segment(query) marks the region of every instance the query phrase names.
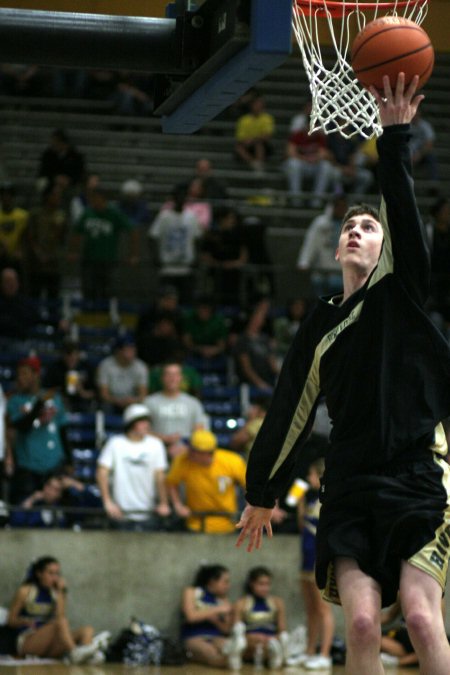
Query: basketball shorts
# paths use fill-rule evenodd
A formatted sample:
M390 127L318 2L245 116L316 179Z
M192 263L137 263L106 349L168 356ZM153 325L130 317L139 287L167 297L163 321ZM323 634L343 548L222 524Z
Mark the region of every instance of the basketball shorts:
M317 536L316 581L325 599L336 604L340 604L333 563L336 557L349 557L356 561L363 572L377 581L381 588L383 607L388 606L394 602L398 592L402 560L406 561L433 577L444 590L446 581L450 548L450 468L446 461L430 452L430 456L410 463L393 465L378 473L354 475L335 484L325 483Z

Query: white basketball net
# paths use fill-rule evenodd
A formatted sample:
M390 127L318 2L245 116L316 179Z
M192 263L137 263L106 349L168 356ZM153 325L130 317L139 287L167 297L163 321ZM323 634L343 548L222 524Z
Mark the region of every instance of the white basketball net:
M403 16L420 24L424 19L428 9L427 0L395 0L388 2L377 0L369 2L342 0L342 18L333 16L330 7L336 7L339 2L327 0L303 0L301 5L294 0L293 5L293 28L302 56L303 64L309 80L312 97L312 109L310 117L310 133L321 129L327 134L339 131L344 136L348 138L356 134L369 138L380 135L382 130L378 117L378 111L375 99L356 79L350 64L351 39L371 20L387 15ZM327 26L335 59L325 63L321 52L321 44Z

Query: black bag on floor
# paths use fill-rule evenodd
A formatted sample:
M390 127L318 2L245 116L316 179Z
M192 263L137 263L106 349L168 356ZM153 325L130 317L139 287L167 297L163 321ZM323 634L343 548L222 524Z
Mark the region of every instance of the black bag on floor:
M17 630L5 625L0 627L0 654L3 655L12 655L12 656L16 654L16 647L18 632Z
M107 662L123 663L127 665L182 665L186 660L186 655L181 645L167 636L163 636L159 630L153 626L132 618L130 627L123 629L117 638L109 645L106 655Z

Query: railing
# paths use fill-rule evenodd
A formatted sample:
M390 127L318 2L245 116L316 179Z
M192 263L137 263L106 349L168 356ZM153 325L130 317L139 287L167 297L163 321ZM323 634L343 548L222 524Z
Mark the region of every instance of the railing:
M157 523L161 527L156 527L155 531L165 531L180 532L189 531L182 527L177 528L175 524L180 524L185 520L177 516L169 516L164 518L156 515L154 511L144 511L140 510L124 511L124 519L115 521L109 517L103 508L81 507L54 505L48 505L37 507L33 507L25 509L19 505L14 505L3 502L0 506L0 520L4 521L3 526L15 529L42 529L43 526L31 526L8 522L12 514L41 514L46 511L50 516L46 525L50 529L61 529L90 530L97 529L101 530L114 529L115 525L138 525L142 521L131 518L131 516L143 516L142 523L151 518L157 518ZM208 511L194 511L190 513L189 518L198 518L201 523L200 532L205 532L205 522L208 517L222 517L227 518L234 522L239 522L240 512ZM61 517L67 518L68 525L61 525ZM83 528L83 519L92 518L90 522L86 520Z

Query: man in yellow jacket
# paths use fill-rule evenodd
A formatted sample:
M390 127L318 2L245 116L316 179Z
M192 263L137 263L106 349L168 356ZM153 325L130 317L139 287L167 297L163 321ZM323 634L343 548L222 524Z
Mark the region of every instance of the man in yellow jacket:
M182 518L186 518L186 525L189 530L197 532L203 531L207 533L230 533L235 531L235 518L238 508L236 490L237 486L244 487L246 466L241 456L231 451L218 448L216 435L207 430L200 429L192 434L187 451L175 457L167 477L167 483L175 511ZM194 516L196 512L211 512L219 514L204 517ZM180 486L184 486L185 504L182 500Z

